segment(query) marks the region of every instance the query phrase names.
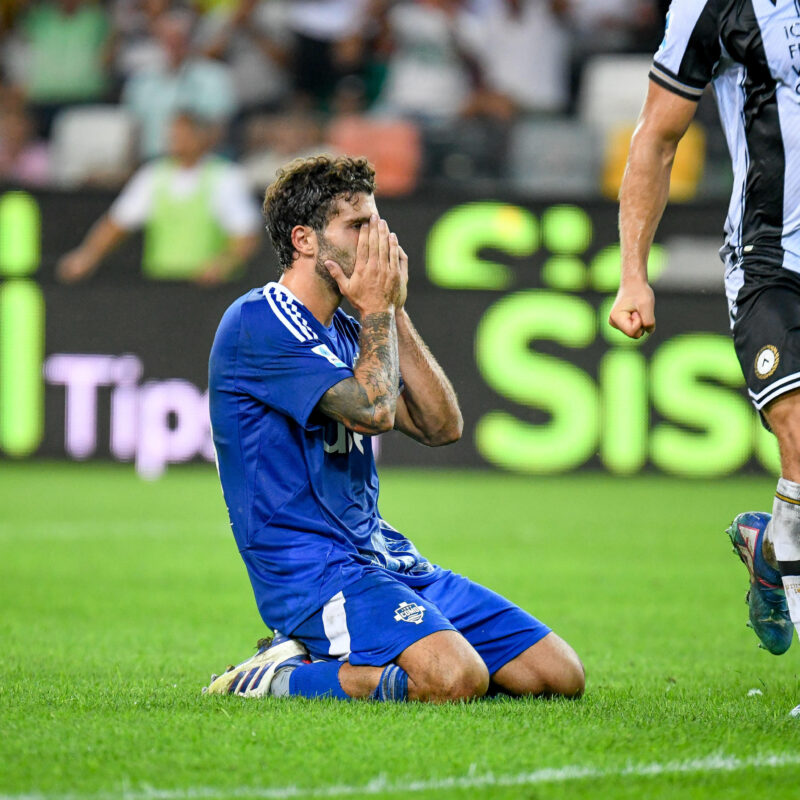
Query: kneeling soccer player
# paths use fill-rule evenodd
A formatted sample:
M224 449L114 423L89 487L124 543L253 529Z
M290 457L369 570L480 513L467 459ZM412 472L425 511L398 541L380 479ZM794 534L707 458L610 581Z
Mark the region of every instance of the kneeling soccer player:
M382 519L378 511L378 481L369 437L395 428L430 447L447 444L460 438L463 422L452 386L414 328L405 309L408 273L406 255L376 210L374 170L364 159L318 157L289 163L268 189L263 207L268 229L282 268L281 279L241 296L223 315L210 356L210 408L221 481L235 538L248 570L261 616L277 635L252 658L213 680L207 691L253 697L269 695L443 702L478 698L492 687L513 695L579 696L584 688L584 670L574 650L544 624L496 593L427 561L406 537ZM338 308L345 297L358 313L358 322Z

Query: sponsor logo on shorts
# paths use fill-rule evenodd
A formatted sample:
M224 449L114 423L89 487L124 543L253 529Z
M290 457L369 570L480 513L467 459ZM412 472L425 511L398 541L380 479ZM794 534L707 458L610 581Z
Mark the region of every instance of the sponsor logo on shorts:
M757 352L754 364L755 368L755 373L758 378L763 380L771 376L775 371L779 365L780 357L778 350L774 345L766 345Z
M401 602L397 609L395 609L394 619L399 622L402 621L417 624L421 624L426 609L416 603Z

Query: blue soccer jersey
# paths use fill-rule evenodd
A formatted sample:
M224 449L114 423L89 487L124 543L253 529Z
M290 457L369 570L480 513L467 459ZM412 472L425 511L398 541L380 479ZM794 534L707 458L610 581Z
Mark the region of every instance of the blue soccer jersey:
M262 619L272 628L288 633L369 568L383 569L409 582L432 577L437 569L422 557L411 542L381 519L378 510L378 483L370 437L355 433L315 409L326 390L351 376L358 353L359 323L338 308L329 327L320 323L289 290L277 282L260 289L254 289L233 303L223 315L212 347L209 368L210 414L221 482L235 539L246 564Z

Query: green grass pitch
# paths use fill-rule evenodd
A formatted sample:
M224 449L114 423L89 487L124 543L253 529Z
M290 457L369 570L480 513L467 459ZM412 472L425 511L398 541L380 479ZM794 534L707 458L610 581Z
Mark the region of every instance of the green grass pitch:
M330 797L543 798L751 798L757 794L800 795L800 723L786 714L800 699L800 645L779 659L757 649L754 634L745 628L746 575L721 531L736 511L769 507L775 482L762 478L683 482L652 476L622 480L591 474L547 480L490 473L384 471L382 512L430 557L502 592L548 622L576 648L588 668L588 694L577 703L502 699L449 707L201 697L209 673L248 655L263 629L229 529L213 467L176 468L156 483L141 482L130 468L92 465L0 464L0 798L161 800Z

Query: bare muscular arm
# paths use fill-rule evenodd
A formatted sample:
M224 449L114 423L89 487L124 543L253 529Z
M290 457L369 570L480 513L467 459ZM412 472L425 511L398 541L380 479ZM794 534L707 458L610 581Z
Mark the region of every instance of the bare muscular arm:
M92 227L85 237L80 246L62 257L57 264L56 273L59 280L70 283L81 280L91 275L99 266L103 258L127 237L128 231L117 224L109 215L105 213Z
M421 443L431 446L447 445L459 439L463 429L463 420L453 386L440 366L414 327L406 311L401 308L396 311L400 368L404 383L403 393L398 400L394 427Z
M667 202L671 170L677 146L695 114L697 103L678 96L651 81L648 92L633 138L620 193L620 236L622 259L620 287L609 317L610 324L633 339L655 330L654 297L647 279L647 260L654 236Z

